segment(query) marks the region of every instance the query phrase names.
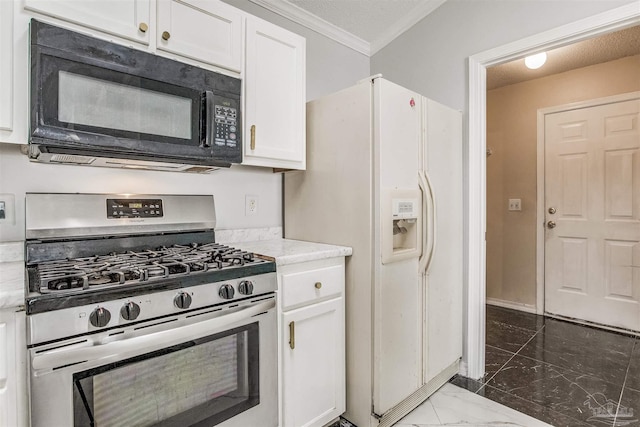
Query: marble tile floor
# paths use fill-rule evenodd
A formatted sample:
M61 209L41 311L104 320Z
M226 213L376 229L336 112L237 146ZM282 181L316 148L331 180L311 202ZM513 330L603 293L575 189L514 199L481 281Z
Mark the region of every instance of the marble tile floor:
M394 427L428 427L432 426L479 427L551 427L545 423L520 412L449 383L444 385L426 401L394 425Z
M430 427L434 426L469 427L552 427L543 422L455 385L448 383L443 386L427 400L393 426L394 427ZM352 424L343 421L330 427L352 427Z
M486 374L482 380L476 381L462 377L453 378L452 383L470 391L557 427L608 426L640 427L640 338L625 335L499 307L487 305Z

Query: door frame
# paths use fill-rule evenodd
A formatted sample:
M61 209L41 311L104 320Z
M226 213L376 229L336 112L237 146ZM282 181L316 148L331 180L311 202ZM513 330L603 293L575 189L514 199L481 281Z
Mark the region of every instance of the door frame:
M485 353L486 251L485 245L486 227L486 68L537 53L636 25L640 24L640 9L638 0L629 4L510 43L472 55L468 59L469 88L468 103L468 142L466 155L468 164L466 183L467 196L466 205L466 214L467 247L465 269L467 288L466 308L467 314L464 326L465 339L462 374L475 379L481 378L484 374Z
M545 207L545 119L546 115L562 112L633 100L640 99L640 91L635 91L616 95L592 99L539 109L537 112L537 198L536 223L537 223L536 234L536 313L541 315L545 313L544 306L545 284L545 229L544 224L546 220Z

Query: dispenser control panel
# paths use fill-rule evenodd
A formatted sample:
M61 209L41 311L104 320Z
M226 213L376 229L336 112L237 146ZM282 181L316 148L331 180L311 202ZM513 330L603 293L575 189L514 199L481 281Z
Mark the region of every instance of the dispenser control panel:
M394 220L407 219L414 219L418 217L420 206L419 199L392 199L392 216Z

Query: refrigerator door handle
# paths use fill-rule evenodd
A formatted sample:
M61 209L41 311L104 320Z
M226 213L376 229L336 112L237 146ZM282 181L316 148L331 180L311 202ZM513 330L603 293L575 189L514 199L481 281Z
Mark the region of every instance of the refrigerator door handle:
M423 235L422 240L423 248L422 255L419 260L419 270L423 276L428 273L434 254L436 243L436 201L435 196L429 175L424 171L419 171L419 185L423 195Z

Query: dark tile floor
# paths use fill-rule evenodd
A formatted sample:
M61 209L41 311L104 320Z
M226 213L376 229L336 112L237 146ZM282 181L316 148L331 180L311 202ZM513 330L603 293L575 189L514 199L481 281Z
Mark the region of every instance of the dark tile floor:
M640 339L611 332L499 307L488 305L486 323L486 376L479 381L461 377L453 378L452 383L557 427L592 426L621 426L640 427Z

